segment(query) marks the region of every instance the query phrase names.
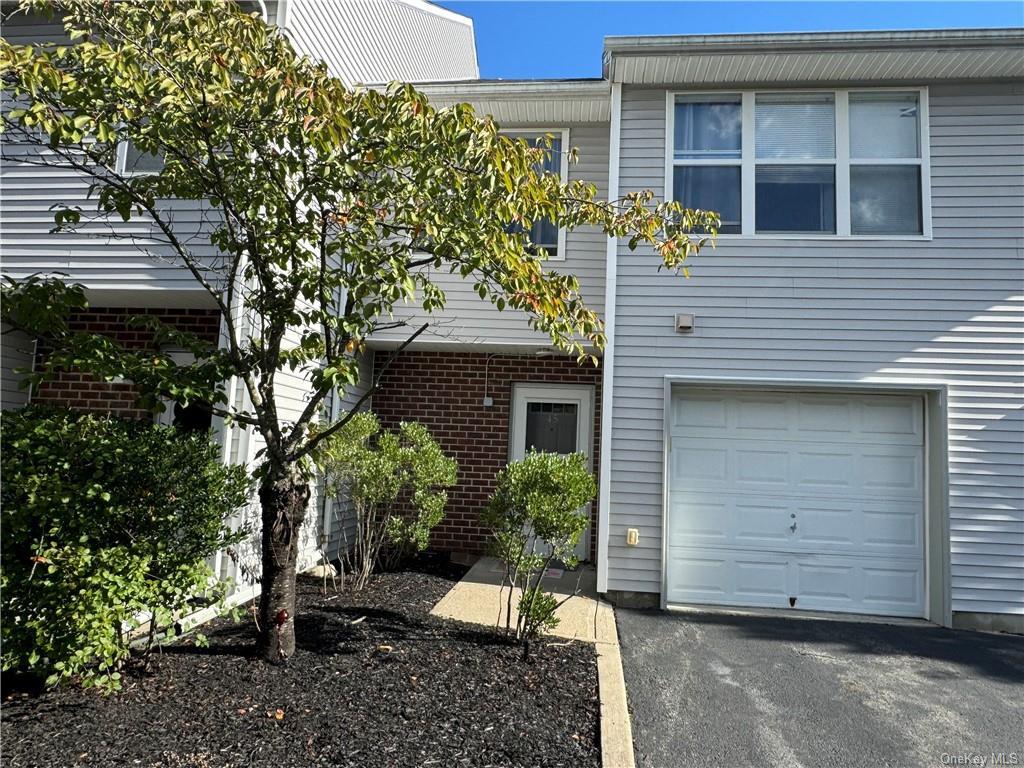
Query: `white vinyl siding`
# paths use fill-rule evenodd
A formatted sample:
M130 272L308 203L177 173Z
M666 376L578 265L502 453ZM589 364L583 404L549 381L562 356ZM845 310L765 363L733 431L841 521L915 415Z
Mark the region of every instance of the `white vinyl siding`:
M473 289L472 280L465 280L445 272L435 276L436 281L446 293L448 306L442 311L430 316L412 307L398 306L395 315L408 322L409 327L375 334L370 341L397 343L406 338L410 332L424 322L430 322L431 328L415 343L459 344L494 343L544 346L550 343L546 335L532 331L528 326L525 313L508 309L500 312L488 301L482 301ZM607 239L597 227L586 226L565 233L565 259L549 261L550 269L575 275L579 281L581 294L591 308L598 310L603 306L606 248ZM589 124L568 127L568 145L579 150L578 163L568 165L567 173L569 182L579 179L592 183L597 187L599 198L607 195L608 153L608 125ZM510 127L509 132L529 132L528 128L513 131Z
M297 50L325 61L330 73L350 85L387 83L394 80L412 82L475 79L478 75L473 27L470 20L426 3L398 0L287 0L285 7L284 29Z
M952 610L1024 614L1024 300L1021 295L1024 278L1024 88L1015 84L931 85L929 148L934 239L879 239L727 238L692 262L690 280L657 271L658 258L647 248L632 252L622 245L618 251L609 535L609 589L655 592L660 590L664 379L666 375L827 380L947 385L948 395ZM621 193L647 188L664 195L666 91L624 86L621 132ZM672 319L678 312L694 312L696 329L692 335L675 334ZM625 546L626 527L640 528L640 546Z
M87 198L88 180L70 168L45 168L4 160L0 173L5 202L0 211L0 247L3 253L3 272L15 278L39 272L59 272L101 294L93 294L93 303L150 306L199 305L201 290L190 273L175 260L170 248L157 242L153 226L141 217L125 224L115 215L109 223L85 226L77 233L51 234L54 225L52 205L58 202L95 212L95 197ZM286 31L298 51L327 61L332 72L347 82L380 82L394 79L431 80L477 77L473 30L468 20L412 0L330 2L326 0L293 0L287 3ZM216 255L205 234L218 214L198 201L175 201L167 204L173 209L176 233L186 240L199 258L213 260ZM5 9L3 37L13 44L63 40L61 23L16 13L7 18ZM270 23L277 21L277 3L269 3ZM6 155L17 155L18 146L6 146ZM112 238L107 233L112 227L122 237ZM22 151L34 153L38 150L26 147Z

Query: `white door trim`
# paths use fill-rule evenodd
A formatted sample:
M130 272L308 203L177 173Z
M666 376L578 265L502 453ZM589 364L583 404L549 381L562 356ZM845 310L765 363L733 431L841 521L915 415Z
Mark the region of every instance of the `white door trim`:
M668 607L667 598L669 486L669 443L672 390L676 386L709 387L754 391L768 389L839 394L845 391L855 394L919 394L924 396L925 452L924 474L925 492L924 520L925 524L925 618L930 622L952 627L949 521L947 433L947 388L945 384L928 382L919 383L896 380L855 381L779 378L710 377L677 375L666 375L664 379L663 430L660 603L663 610Z
M577 449L586 457L588 470L593 472L593 447L594 389L592 385L540 383L513 383L509 413L509 435L508 456L510 462L522 459L525 455L526 404L530 402L544 402L577 404ZM591 530L588 519L588 526L581 537L576 554L582 560L589 559Z

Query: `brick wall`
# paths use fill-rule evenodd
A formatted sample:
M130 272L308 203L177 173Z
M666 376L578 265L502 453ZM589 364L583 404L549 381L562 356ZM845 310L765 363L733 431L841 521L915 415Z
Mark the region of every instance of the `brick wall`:
M381 378L380 389L373 395L372 408L386 428L395 428L402 420L416 420L427 426L446 452L459 462L459 483L450 491L446 517L433 533L431 544L434 549L481 553L487 544L487 535L478 522L480 513L493 489L496 474L508 462L509 418L513 383L555 383L592 385L595 389L592 457L595 473L599 465L601 370L591 365L578 365L573 358L493 355L488 366L488 394L494 401L491 407L483 407L485 366L488 355L444 352L404 352L394 361ZM378 370L390 353L379 353L375 362ZM596 531L596 501L592 508L591 532ZM595 558L593 534L591 540L591 559Z
M210 342L216 342L219 334L219 313L213 309L93 308L72 315L70 322L72 330L94 332L112 337L128 349L144 349L153 347L153 336L149 331L127 327L126 318L135 315L153 315L177 329L191 332ZM112 414L128 418L153 418L149 412L139 409L135 404L135 392L131 384L105 382L79 371L62 371L42 384L32 393L32 402Z

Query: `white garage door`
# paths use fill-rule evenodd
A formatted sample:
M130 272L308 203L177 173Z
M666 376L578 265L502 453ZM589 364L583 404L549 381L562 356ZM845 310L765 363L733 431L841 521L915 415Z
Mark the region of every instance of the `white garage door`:
M905 616L924 615L923 498L924 433L922 399L911 396L703 391L681 388L673 394L670 418L668 545L666 572L667 602L789 608Z

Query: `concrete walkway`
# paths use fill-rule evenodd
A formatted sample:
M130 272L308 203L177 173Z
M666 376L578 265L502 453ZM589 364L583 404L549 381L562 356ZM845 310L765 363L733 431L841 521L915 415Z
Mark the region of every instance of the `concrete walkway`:
M561 622L550 634L557 637L596 644L601 716L602 765L606 768L634 768L633 742L614 611L611 605L599 599L596 590L596 574L592 566L581 566L579 570L545 578L544 587L558 596L573 595L555 612ZM495 558L485 557L478 560L464 577L432 609L432 614L475 624L504 627L509 586L502 588L503 566ZM521 591L516 589L513 595L511 624L515 624L518 613L516 607Z
M558 637L589 642L618 643L613 609L611 605L597 599L595 570L590 566L582 566L576 571L566 571L559 577L548 576L543 583L544 587L562 599L576 591L578 582L579 594L566 601L555 613L561 622L550 634ZM504 627L509 587L501 588L504 567L496 558L484 557L478 560L463 578L432 610L432 614L477 624ZM511 625L515 625L518 616L517 605L522 590L516 589L512 597L512 610Z

